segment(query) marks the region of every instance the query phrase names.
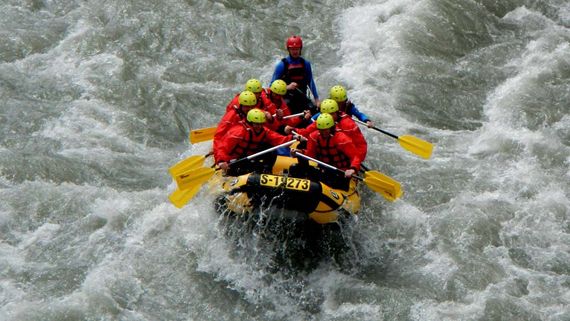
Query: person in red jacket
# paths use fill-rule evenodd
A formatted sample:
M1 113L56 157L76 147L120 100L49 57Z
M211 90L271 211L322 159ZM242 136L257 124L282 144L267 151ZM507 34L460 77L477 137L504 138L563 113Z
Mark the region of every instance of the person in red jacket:
M300 152L308 156L319 160L344 171L344 176L339 176L336 171L330 173L328 169L324 167L320 179L331 187L347 190L349 185L349 180L360 168L362 160L359 156L359 152L355 147L353 141L344 133L335 129L335 122L332 115L323 112L317 119L315 123L318 130L311 133L308 138L306 150L299 150L291 149L294 156L296 152ZM307 169L309 165L307 164L306 160L299 159L299 166Z
M372 121L368 117L367 115L361 112L358 108L352 101L348 99L346 90L343 86L339 85L334 85L336 86L331 87L329 97L337 102L340 110L341 111L349 115L350 117L354 116L359 120L365 123L368 127L372 127L373 125Z
M339 107L335 100L327 99L325 105L321 107L321 113L330 113L336 123L337 131L341 132L347 135L353 142L356 150L361 161L365 160L367 152L367 143L359 127L349 115L339 110Z
M266 127L283 134L283 130L286 125L294 126L302 121L302 117L297 117L289 119L283 119L283 117L291 115L290 111L284 97L287 92L287 84L282 80L279 79L274 81L268 89L263 89L261 95L262 100L267 112L272 116L276 117L268 117L266 112Z
M224 115L218 124L217 128L214 134L213 141L213 147L214 157L216 157L216 153L219 149L218 145L219 145L223 138L230 129L234 126L245 120L248 112L257 105L257 100L255 96L252 92L248 91L244 91L239 94L238 100L238 106L232 106Z
M326 99L321 102L320 110L321 114L326 113L331 114L336 124L336 132L342 132L351 138L362 162L366 158L367 152L367 143L359 127L349 115L339 110L339 107L336 101L331 99ZM317 123L315 122L305 128L300 129L296 129L290 126L285 126L284 132L288 134L295 130L300 135L306 137L310 135L313 132L317 130Z
M231 161L241 159L261 151L271 146L279 145L292 140L293 136L283 136L265 127L266 120L264 112L259 109L251 109L247 114L247 120L235 126L229 130L214 152L215 162L227 175L234 176L250 172L271 172L276 156L274 153L268 153L257 158L255 163L247 162L243 162L236 166L232 166Z

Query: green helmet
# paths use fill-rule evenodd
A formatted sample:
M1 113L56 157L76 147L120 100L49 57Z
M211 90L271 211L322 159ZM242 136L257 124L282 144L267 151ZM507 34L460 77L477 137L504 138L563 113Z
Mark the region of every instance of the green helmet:
M347 100L347 94L345 88L339 85L335 85L337 86L333 86L330 90L330 98L336 101L337 102L342 102Z
M287 85L284 80L278 79L272 83L270 88L273 93L283 96L284 95L287 93Z
M260 93L262 90L262 85L260 81L256 79L250 79L246 82L245 89L245 90L250 91L254 93Z
M338 111L339 109L338 105L336 101L331 99L326 99L322 101L320 107L320 112L323 113L333 113Z
M255 108L254 108L247 113L247 120L248 122L262 124L266 122L265 114L262 110Z
M239 104L245 106L255 106L257 103L257 99L254 93L246 90L246 91L241 92L239 96Z
M321 113L318 117L316 121L316 125L318 129L328 129L334 126L335 122L334 123L334 119L331 114L325 113Z

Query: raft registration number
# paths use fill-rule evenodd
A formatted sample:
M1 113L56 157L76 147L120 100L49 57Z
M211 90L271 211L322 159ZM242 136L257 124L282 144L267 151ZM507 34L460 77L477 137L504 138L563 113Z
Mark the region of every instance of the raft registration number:
M310 187L310 181L306 179L295 178L270 175L266 174L262 174L260 178L260 183L262 186L273 187L278 187L282 186L288 189L302 191L308 191Z

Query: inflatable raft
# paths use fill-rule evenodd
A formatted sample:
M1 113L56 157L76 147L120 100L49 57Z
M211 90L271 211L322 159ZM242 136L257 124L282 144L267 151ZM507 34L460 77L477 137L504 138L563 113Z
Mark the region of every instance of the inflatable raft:
M360 209L360 198L357 188L357 181L351 179L348 190L335 189L322 182L302 177L293 177L289 175L289 167L296 163L298 159L284 156L278 156L271 174L250 173L234 177L228 176L222 176L218 171L210 184L219 184L224 192L217 199L218 210L232 212L238 215L246 214L261 206L267 207L271 206L305 213L311 219L320 224L324 224L337 222L340 215L357 215Z

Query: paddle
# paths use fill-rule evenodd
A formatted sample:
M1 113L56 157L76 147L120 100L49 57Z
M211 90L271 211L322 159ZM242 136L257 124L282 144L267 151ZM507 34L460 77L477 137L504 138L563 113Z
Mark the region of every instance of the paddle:
M201 185L197 185L192 188L184 190L176 189L170 196L169 194L169 199L173 205L174 205L178 208L181 208L186 204L198 193L201 187Z
M169 172L173 178L185 172L190 169L200 167L202 166L206 158L212 154L210 153L204 155L197 155L191 156L181 161L174 165L169 168Z
M193 169L198 169L203 165L205 158L211 154L204 155L206 156L198 155L192 156L178 163L170 168L169 170L171 174L174 178L180 173ZM201 185L196 185L195 187L184 190L177 189L169 195L169 200L178 208L182 207L192 198L199 192Z
M184 173L181 174L175 178L179 189L181 190L185 190L204 183L209 180L218 169L211 168L207 167L202 167L200 168L193 168ZM287 142L267 149L243 158L236 160L230 161L229 165L230 167L243 161L250 160L283 147L290 146L298 140L292 140Z
M400 183L386 175L379 172L371 170L367 170L364 174L364 178L356 175L352 175L352 177L364 182L369 188L375 192L380 193L386 199L390 201L394 201L399 198L403 194ZM320 165L339 172L344 174L345 171L326 163L311 157L303 154L299 152L296 152L296 155L311 161L313 161Z
M285 116L283 116L283 119L288 119L300 116L303 116L304 114L304 112L300 112L300 113L293 114ZM276 114L274 114L273 117L276 117Z
M205 128L193 130L190 133L189 138L191 143L193 144L213 139L214 135L216 131L217 127L208 127L210 128Z
M202 142L212 140L215 134L217 127L210 127L208 128L204 128L193 130L190 133L189 137L191 143L193 144ZM284 115L283 119L288 119L304 115L304 112L294 114L285 116ZM277 116L274 113L273 117Z
M369 128L371 128L389 136L398 140L400 145L405 149L423 158L428 159L430 158L433 150L433 145L430 143L421 139L411 135L397 136L393 134L376 127L372 126ZM367 126L367 124L355 118L354 121L360 124Z
M216 169L209 167L201 167L197 168L193 168L188 170L188 171L177 176L175 178L179 190L185 190L191 188L195 186L200 186L204 183L208 181L213 175L215 173Z

